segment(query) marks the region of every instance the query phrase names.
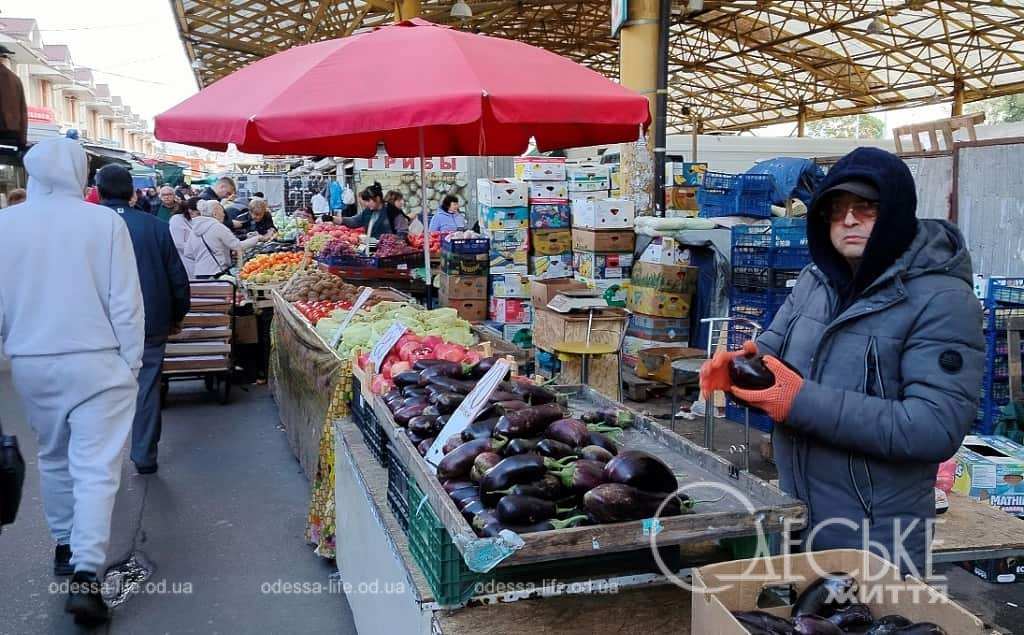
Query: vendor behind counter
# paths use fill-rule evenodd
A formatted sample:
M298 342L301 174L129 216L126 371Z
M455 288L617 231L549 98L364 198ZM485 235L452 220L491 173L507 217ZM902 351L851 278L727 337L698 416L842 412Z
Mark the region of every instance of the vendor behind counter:
M370 238L379 238L386 234L396 234L404 237L409 231L409 222L401 207L403 202L401 194L397 192L388 192L389 202L385 203L383 191L381 185L377 182L360 192L360 198L363 203L363 210L355 216L344 218L334 218L336 223L352 228L363 227Z

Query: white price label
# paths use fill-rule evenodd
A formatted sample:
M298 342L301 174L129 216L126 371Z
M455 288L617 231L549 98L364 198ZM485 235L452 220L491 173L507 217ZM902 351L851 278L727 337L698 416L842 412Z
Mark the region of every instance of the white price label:
M371 351L370 356L370 361L375 373L379 373L381 365L388 354L407 329L402 323L396 322L386 331Z
M361 292L356 301L347 314L341 323L334 336L331 343L331 347L336 349L342 338L344 331L352 319L358 312L369 298L372 297L373 289L368 287Z
M461 434L464 429L482 412L491 396L508 373L511 367L507 360L499 359L470 392L452 415L431 446L425 457L428 463L436 467L444 456L443 448L448 439L457 434Z

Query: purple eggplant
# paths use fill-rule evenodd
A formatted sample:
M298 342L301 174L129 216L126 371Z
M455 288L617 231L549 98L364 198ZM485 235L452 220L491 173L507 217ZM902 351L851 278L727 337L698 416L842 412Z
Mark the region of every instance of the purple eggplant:
M469 524L475 528L484 526L493 523L498 523L496 511L492 508L487 508L485 507L474 515L473 518L468 520Z
M429 450L435 440L435 438L431 436L431 437L424 438L421 442L417 444L417 450L421 456L425 456Z
M922 622L920 623L915 623L909 626L904 627L894 631L894 635L946 635L946 631L941 627L936 624L928 622Z
M583 495L590 490L604 482L603 472L606 465L601 462L581 459L570 463L563 468L552 472L555 476L559 477L564 487L577 495Z
M477 456L474 462L473 467L478 470L481 477L503 460L503 456L495 452L484 452Z
M531 405L535 406L553 403L556 401L556 396L551 392L535 384L523 381L513 381L511 392L518 394L520 399L527 402Z
M504 449L503 452L505 456L512 456L530 453L537 453L536 449L539 442L534 439L520 438L518 439L512 439Z
M420 372L419 385L424 387L431 383L436 378L447 378L461 380L464 376L464 369L462 365L454 362L445 362L443 363L434 364Z
M441 428L437 421L437 417L433 417L420 415L410 419L407 424L407 428L423 436L435 436L440 432Z
M536 449L541 455L556 459L562 459L567 457L576 455L574 448L563 443L552 439L543 439L537 444Z
M491 394L488 400L489 403L497 403L505 401L522 401L519 395L499 388Z
M382 399L390 406L392 402L400 402L404 397L403 392L398 389L394 389L383 395Z
M896 633L901 629L912 626L912 622L903 616L897 615L887 615L875 621L867 631L865 635L892 635Z
M490 418L488 419L478 419L465 428L461 433L462 439L466 441L491 437L498 420L497 418Z
M417 360L413 365L413 370L418 371L422 371L435 366L451 364L452 363L445 360L428 359Z
M505 458L488 472L481 481L480 488L483 501L489 505L495 504L503 494L495 494L500 490L504 490L514 485L528 483L536 481L545 475L549 466L560 466L550 459L532 454L524 454Z
M551 501L535 497L516 495L506 495L497 502L496 509L499 520L505 525L530 525L553 518L560 514L572 510L572 508L564 509L557 507L555 503Z
M817 615L804 615L793 618L794 631L800 635L843 635L843 630L831 622Z
M405 433L407 437L413 445L415 447L424 440L424 438L410 430L406 429Z
M508 530L518 534L533 533L545 531L559 530L574 526L586 518L581 515L561 520L549 519L535 524L522 526L510 525L506 525L499 522L486 524L476 524L482 519L478 516L474 521L474 527L477 528L480 534L485 537L495 537L499 535L502 530Z
M792 616L813 615L826 619L843 606L856 600L855 596L858 589L858 584L855 578L844 572L833 572L812 582L799 596L792 610Z
M451 480L442 481L442 486L445 492L449 494L459 489L474 487L476 487L476 484L470 481L463 479L455 479Z
M474 486L469 487L456 490L450 493L449 496L460 510L467 504L473 500L478 500L480 499L478 487Z
M756 354L746 354L733 357L728 368L731 383L740 388L751 390L760 390L772 387L775 383L775 376L764 363L763 356Z
M604 483L593 488L584 495L583 500L585 510L601 523L611 523L638 520L654 517L661 507L660 516L670 516L682 514L683 502L688 501L685 495L667 495L663 493L648 492L620 483Z
M579 449L576 453L581 459L598 461L603 463L607 463L615 456L605 448L594 445L589 445Z
M735 611L731 614L746 630L755 635L795 635L796 632L792 623L785 619L760 610L752 611Z
M475 365L471 369L469 374L472 379L481 379L494 365L498 360L502 358L501 356L492 356L481 360Z
M514 485L510 488L496 492L494 494L529 496L554 501L562 499L565 495L565 489L560 478L553 474L549 473L536 481L529 483Z
M589 432L583 445L596 446L605 450L613 456L618 455L618 444L612 440L609 436L600 432L594 432Z
M472 381L465 381L448 377L438 376L430 379L430 385L441 387L448 392L459 394L464 396L469 394L476 386L476 382Z
M416 405L420 405L425 408L429 403L427 399L423 397L404 397L400 405L399 409L408 407Z
M556 404L546 404L539 406L535 406L509 413L502 416L495 428L495 434L513 438L529 437L536 436L546 429L549 425L563 416L563 412L560 406Z
M486 509L480 500L476 499L466 505L460 510L464 519L471 524L475 517Z
M437 469L438 479L446 480L468 476L476 457L483 452L499 450L504 446L505 442L494 439L482 439L464 443L445 455L441 460Z
M426 400L428 399L428 395L427 391L423 389L418 387L414 387L410 386L403 389L402 392L403 397L407 398L416 397Z
M590 431L585 423L577 419L566 418L553 421L543 432L543 436L566 444L572 447L579 447L587 441Z
M440 393L431 397L430 403L436 406L439 412L445 415L449 415L453 413L462 402L465 396L454 393Z
M865 604L856 603L838 608L827 620L846 630L852 627L867 626L871 625L874 620L870 607Z
M404 388L408 386L418 385L420 378L420 372L414 371L406 371L392 377L392 380L398 388Z
M441 413L435 405L432 404L423 409L422 416L430 416L439 417L444 413Z
M447 454L451 452L465 443L459 435L452 435L447 439L442 448L443 454Z
M622 452L606 464L604 474L604 482L619 483L632 486L645 491L670 493L676 491L679 487L677 479L670 468L658 458L643 451L632 450Z
M394 412L394 417L397 424L404 427L414 417L421 416L427 404L421 402L420 404L405 406Z
M499 415L506 415L515 412L528 409L530 407L526 402L517 399L493 403L492 411Z

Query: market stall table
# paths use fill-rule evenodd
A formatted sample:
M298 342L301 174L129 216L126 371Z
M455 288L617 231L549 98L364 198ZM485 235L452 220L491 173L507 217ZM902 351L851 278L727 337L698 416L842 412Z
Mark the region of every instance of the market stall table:
M967 561L1017 557L1024 557L1024 521L983 501L977 501L962 495L949 493L949 511L938 516L933 543L934 559L936 563L954 563Z

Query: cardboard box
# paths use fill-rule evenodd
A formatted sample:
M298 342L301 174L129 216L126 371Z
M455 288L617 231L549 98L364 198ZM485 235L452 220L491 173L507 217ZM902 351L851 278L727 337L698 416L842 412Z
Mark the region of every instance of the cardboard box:
M502 339L521 348L532 348L533 344L532 329L532 324L505 324L488 321L486 325L500 334Z
M690 250L682 247L672 238L664 237L655 237L641 255L639 261L655 264L677 265L686 266L690 265L691 259L691 254Z
M448 305L445 299L487 299L487 286L488 278L484 276L451 275L442 273L439 282L439 296L443 304Z
M610 171L610 186L612 190L620 190L622 181L621 174L618 168L618 164Z
M576 273L585 278L602 279L618 279L629 278L633 267L633 255L629 253L600 253L588 251L573 251L573 266Z
M707 171L708 163L699 163L683 162L681 163L673 163L672 172L672 184L678 186L699 186L702 182L703 176Z
M530 258L530 272L536 279L545 280L563 278L572 278L574 273L573 266L572 253L553 256L535 256Z
M529 213L530 229L563 229L571 227L571 208L568 202L563 201L539 200L531 201Z
M492 207L525 207L528 202L528 185L523 181L512 179L495 179L479 178L477 182L477 200L479 204Z
M529 253L528 249L520 249L518 250L504 251L500 252L492 251L490 255L489 269L489 273L493 275L516 273L524 275L528 274Z
M656 345L642 348L636 354L638 359L635 369L635 374L641 378L653 380L669 385L673 383L673 370L671 365L674 361L684 359L698 359L707 357L705 351L684 346L672 345Z
M666 345L662 342L630 335L627 333L623 340L623 354L635 358L634 367L639 360L639 352L644 349Z
M689 341L690 326L689 318L664 318L638 314L631 314L627 332L630 336L663 343L677 343Z
M515 178L527 181L566 181L566 158L550 157L518 157L513 160Z
M235 318L234 334L236 343L241 344L257 344L259 339L258 328L258 320L256 315L244 315Z
M653 289L641 287L631 287L627 304L628 308L633 312L660 317L682 318L688 317L692 296L688 294L678 294L661 292Z
M611 188L609 179L607 179L592 181L569 181L567 189L571 198L575 198L580 194L591 194L596 197L606 197Z
M704 566L693 570L692 593L692 632L696 634L733 635L750 635L732 615L733 611L763 610L774 615L788 618L793 610L791 605L770 608L758 606L758 599L766 588L792 589L794 597L820 578L820 572L837 571L853 572L859 583L861 600L869 606L876 617L899 613L912 622L929 622L937 624L947 633L962 635L980 635L985 632L983 621L913 576L902 580L898 567L868 552L849 549L784 555L775 557L733 561Z
M1019 582L1024 582L1024 562L1020 562L1015 558L994 559L959 562L960 566L980 578L989 582L1000 584L1007 584Z
M491 296L502 298L519 298L526 299L530 298L531 290L531 284L529 278L518 273L507 273L498 275L491 274L490 278L490 284Z
M572 233L572 251L586 251L607 253L611 252L622 253L632 253L634 249L636 236L632 230L603 230L599 231L573 228Z
M534 278L531 285L531 300L536 308L541 309L547 306L555 296L565 291L580 290L588 288L586 284L572 279L563 279L542 281Z
M629 291L630 287L628 279L598 279L588 278L575 274L575 279L585 283L590 289L596 289L601 292L602 296L610 306L622 308L626 306L629 298Z
M488 315L490 320L503 324L529 324L533 322L533 314L532 305L529 300L500 298L492 297L490 300L489 311Z
M527 229L517 229L515 230L484 230L484 233L491 239L490 248L491 252L515 251L529 248L530 242L530 231Z
M634 288L638 287L649 288L670 293L691 294L695 293L699 276L699 269L695 267L638 262L633 267L631 279L631 283Z
M697 186L673 186L665 188L665 203L666 209L684 210L697 212L699 209L696 198Z
M589 182L605 180L606 181L610 179L611 170L609 164L591 163L584 163L576 165L569 165L566 169L566 179L571 182Z
M602 230L607 229L630 229L634 226L635 216L634 202L624 199L614 199L586 200L575 197L572 201L572 222L574 228Z
M456 254L442 251L441 258L441 266L442 272L453 275L461 275L484 276L488 275L489 263L489 258L488 254Z
M568 184L564 181L546 181L544 182L531 182L529 185L529 198L532 203L535 200L568 200Z
M478 221L481 229L494 230L516 230L529 229L529 209L525 207L492 207L480 205L478 209Z
M586 341L589 316L585 314L563 314L540 307L536 310L534 324L534 342L536 346L552 352L557 344L572 341ZM591 329L591 341L617 345L627 317L623 311L616 309L606 309L594 313Z
M990 504L1016 516L1024 517L1024 447L1004 437L987 435L968 435L956 455L957 465L953 491L981 501L987 500Z
M455 308L462 319L471 322L483 322L487 317L487 313L488 303L486 299L457 299L448 304L451 308Z
M532 240L533 252L537 255L560 255L571 252L572 248L572 235L570 229L539 229L532 232Z

